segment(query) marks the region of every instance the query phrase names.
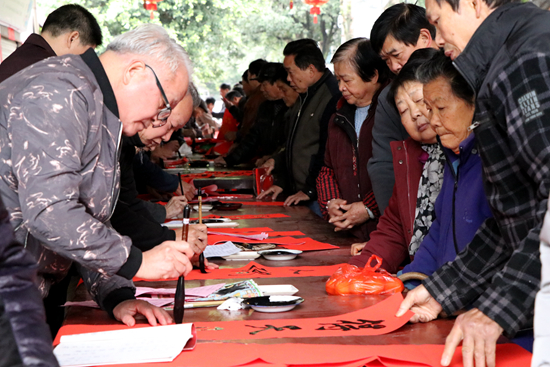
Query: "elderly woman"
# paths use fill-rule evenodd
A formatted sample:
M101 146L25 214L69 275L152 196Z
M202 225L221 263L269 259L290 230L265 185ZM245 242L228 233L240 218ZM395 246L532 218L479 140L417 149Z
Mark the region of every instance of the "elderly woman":
M418 69L417 74L419 81L423 83L424 102L431 125L438 135L447 159L441 191L435 205L436 218L417 252L413 261L403 269L403 273L416 272L430 275L445 263L453 260L460 251L471 241L480 225L488 218L492 216L483 187L481 160L476 145L474 134L470 133L474 114L474 93L467 83L453 66L452 61L440 52Z
M376 228L379 211L375 201L371 183L365 166L372 155L372 130L378 95L387 82L389 72L386 65L372 49L370 41L364 38L355 38L341 45L333 57L334 70L343 98L337 103L337 111L332 117L329 123L324 166L321 170L317 180L318 201L324 218L335 226L335 231L350 229L355 236L363 240L368 240L370 232Z
M444 155L436 139L436 132L429 126L429 122L422 112L426 113L422 92L422 84L416 80L416 72L419 66L438 52L432 48L415 51L408 62L392 82L388 98L395 102L403 125L410 136L408 140L392 142L391 146L393 158L394 170L396 178L392 196L386 209L380 219L376 230L370 234L370 239L367 243L353 244L352 253L362 250L361 254L350 259L349 263L363 267L371 255L375 254L383 259L382 267L392 273L396 273L399 265L413 257L429 229L435 216L434 205L442 184L445 160Z

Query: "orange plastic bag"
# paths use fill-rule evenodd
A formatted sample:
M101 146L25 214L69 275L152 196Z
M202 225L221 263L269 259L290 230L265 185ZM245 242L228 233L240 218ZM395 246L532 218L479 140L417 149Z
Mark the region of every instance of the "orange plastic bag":
M381 294L390 294L403 291L404 287L403 283L397 278L393 276L384 269L379 269L382 263L382 259L376 255L372 255L367 262L363 270L354 265L345 264L338 269L329 279L326 284L326 290L328 294L337 295L364 294L364 295ZM378 263L373 267L371 264L374 259Z

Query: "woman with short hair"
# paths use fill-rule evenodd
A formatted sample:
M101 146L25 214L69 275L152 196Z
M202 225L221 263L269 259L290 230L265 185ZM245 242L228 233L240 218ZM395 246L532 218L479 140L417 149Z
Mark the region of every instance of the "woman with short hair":
M342 96L337 105L337 111L332 117L329 123L324 165L317 179L318 200L323 216L336 227L334 231L347 230L362 240L368 240L370 232L376 228L377 220L380 214L374 196L366 165L372 154L372 130L378 95L388 81L389 71L385 63L373 50L369 41L365 38L355 38L341 45L333 57L334 70Z

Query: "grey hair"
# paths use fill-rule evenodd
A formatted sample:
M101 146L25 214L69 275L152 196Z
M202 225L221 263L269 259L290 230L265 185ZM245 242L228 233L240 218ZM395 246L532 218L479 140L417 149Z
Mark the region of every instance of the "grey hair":
M163 65L168 68L173 76L181 66L186 67L190 79L193 71L193 67L188 55L185 51L166 31L162 26L154 24L143 24L132 30L119 35L107 46L106 51L113 51L119 53L129 53L146 56L153 58Z

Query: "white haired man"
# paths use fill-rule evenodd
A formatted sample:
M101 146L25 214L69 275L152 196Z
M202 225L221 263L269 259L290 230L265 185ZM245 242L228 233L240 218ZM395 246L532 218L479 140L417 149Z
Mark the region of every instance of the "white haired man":
M119 190L119 177L117 163L121 134L131 136L151 124L164 125L172 109L186 95L189 82L187 55L168 35L161 26L145 25L117 37L99 58L91 48L81 56L70 55L47 59L34 64L0 85L0 100L5 112L0 117L0 191L16 236L34 256L38 263L39 289L46 295L50 285L65 276L73 260L83 271L83 278L92 296L105 308L106 297L115 289L133 288L132 276L148 279L172 278L188 272L193 268L189 260L197 249L182 241L167 241L149 251L142 252L133 246L130 239L117 233L108 224ZM156 308L145 313L151 323L166 323L169 316ZM14 330L16 334L33 332L27 328ZM127 311L133 315L141 310L135 309ZM134 322L126 317L126 324Z

